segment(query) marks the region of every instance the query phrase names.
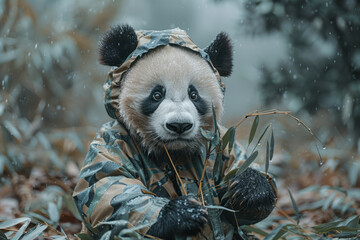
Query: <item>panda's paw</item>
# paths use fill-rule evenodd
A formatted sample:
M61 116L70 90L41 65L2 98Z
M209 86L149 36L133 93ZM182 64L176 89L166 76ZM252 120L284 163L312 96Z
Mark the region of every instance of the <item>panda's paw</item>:
M163 207L160 212L157 222L152 225L147 234L165 239L174 239L175 235L182 236L191 236L195 235L200 232L205 223L207 223L207 216L208 214L206 210L194 197L188 196L182 196L172 200Z
M238 225L247 225L256 223L266 218L272 211L275 206L277 197L275 189L269 181L263 174L256 170L248 167L243 173L235 177L230 181L228 189L229 193L227 193L228 198L225 199L225 206L232 209L237 210L236 219ZM234 222L234 214L227 213L227 218L232 222Z

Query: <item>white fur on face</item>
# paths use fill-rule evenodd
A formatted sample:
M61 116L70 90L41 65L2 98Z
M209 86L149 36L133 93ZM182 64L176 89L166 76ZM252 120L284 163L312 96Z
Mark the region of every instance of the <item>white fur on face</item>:
M156 134L159 138L161 140L167 144L168 148L173 149L180 149L185 147L196 138L199 131L201 119L193 103L185 96L185 101L174 101L165 97L165 100L161 103L157 109L150 118L150 128L153 129ZM190 129L181 134L172 131L166 127L166 124L170 124L173 123L187 123L193 125Z
M223 94L220 89L218 79L209 64L197 54L183 48L171 46L164 46L155 49L148 53L133 65L125 78L121 89L119 110L124 122L130 130L132 134L138 134L142 141L143 145L151 151L155 151L164 142L169 149L195 148L201 140L200 128L212 129L212 112L211 107L214 106L218 118L221 117L223 110ZM151 92L156 85L164 86L166 92L165 97L153 113L147 116L142 113L142 106L151 93ZM199 95L207 105L207 109L205 114L201 115L189 97L188 90L191 84L197 89ZM192 124L192 127L183 133L179 134L167 128L167 123L187 123Z

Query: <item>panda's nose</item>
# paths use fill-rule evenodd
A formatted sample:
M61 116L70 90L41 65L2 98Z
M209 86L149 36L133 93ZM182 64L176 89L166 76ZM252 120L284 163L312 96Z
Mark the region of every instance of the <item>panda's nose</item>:
M193 125L192 123L180 123L174 122L172 123L166 123L166 128L171 131L180 134L184 133L186 131L191 129Z

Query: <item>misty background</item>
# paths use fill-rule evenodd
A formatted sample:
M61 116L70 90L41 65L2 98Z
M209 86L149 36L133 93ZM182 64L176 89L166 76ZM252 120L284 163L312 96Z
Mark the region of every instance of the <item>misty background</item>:
M199 0L195 1L185 0L168 1L162 0L108 0L104 1L92 0L77 1L67 0L0 0L0 218L13 218L38 211L50 219L48 224L58 228L59 222L64 223L64 219L54 217L54 210L73 217L68 225L62 225L67 233L75 234L79 231L80 223L77 212L71 200L71 193L77 181L79 172L91 141L102 124L111 120L103 106L104 92L102 87L110 67L100 65L98 61L98 43L102 35L113 25L128 23L135 29L161 30L179 27L187 32L197 46L206 48L220 31L229 33L234 49L234 66L232 76L222 79L226 86L225 111L222 123L228 127L233 126L249 112L275 109L291 111L295 119L283 114L261 115L255 138L262 138L261 134L271 129L275 137L275 152L269 170L276 177L279 191L279 208L283 208L289 215L294 213L288 197L288 188L299 190L310 186L318 188L308 200L315 204L301 206L312 211L302 213L311 223L318 224L360 213L358 207L360 203L360 18L360 2L355 0ZM248 141L253 118L249 116L236 131L236 139L249 150L256 146ZM264 169L265 147L270 135L266 134L261 143L257 161ZM263 225L261 229L269 229L270 225L278 224L278 211L269 225ZM347 192L346 196L332 192L329 186ZM56 184L56 190L47 186ZM314 221L312 214L320 217Z

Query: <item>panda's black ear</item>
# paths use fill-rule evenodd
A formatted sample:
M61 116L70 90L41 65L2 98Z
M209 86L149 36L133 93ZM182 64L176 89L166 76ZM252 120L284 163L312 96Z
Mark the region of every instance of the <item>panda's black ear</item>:
M99 60L101 64L111 66L120 66L126 59L136 48L138 43L136 34L134 30L131 26L127 25L119 25L112 27L109 31L105 33L100 42L100 48L99 50L100 54L100 58Z
M233 62L233 57L232 46L231 41L227 34L223 32L220 32L216 37L214 41L205 49L204 50L209 56L214 66L218 71L220 75L225 77L230 76L232 72Z

